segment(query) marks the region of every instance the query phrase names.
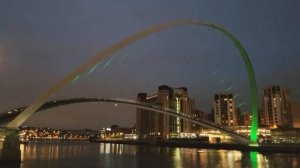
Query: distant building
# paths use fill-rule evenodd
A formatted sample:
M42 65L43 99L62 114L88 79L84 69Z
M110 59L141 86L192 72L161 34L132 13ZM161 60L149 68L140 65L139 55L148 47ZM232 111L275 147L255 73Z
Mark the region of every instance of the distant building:
M112 125L111 128L111 132L114 133L118 133L129 134L134 133L134 129L136 128L132 127L122 127L118 125Z
M293 101L291 104L291 109L292 113L293 121L294 128L300 128L300 103L298 102Z
M213 123L215 123L214 111L213 107L211 111L211 112L207 114L206 113L206 117L207 121L209 121Z
M237 118L237 114L234 100L233 99L233 94L215 94L214 99L214 106L213 110L214 114L214 120L216 125L223 126L237 126L238 123Z
M259 126L262 127L267 127L266 123L265 119L266 120L265 114L264 113L264 109L263 108L259 108L258 111L259 112L258 117Z
M147 110L137 108L136 119L136 127L137 135L141 138L165 138L178 137L181 132L191 132L191 123L183 120L179 118L161 114ZM179 88L173 88L163 85L158 88L158 93L154 95L148 97L146 93L138 93L137 100L141 102L149 103L160 106L164 109L172 109L178 112L182 112L186 115L191 115L191 111L193 102L188 95L187 88L183 87Z
M207 120L207 115L202 111L198 109L193 109L192 111L192 115L193 119L200 121L203 120ZM201 126L196 124L192 124L192 129L191 127L192 132L196 132L200 130L202 128Z
M242 115L244 114L241 114L241 110L238 108L236 109L237 119L237 125L240 126L244 126L244 121Z
M98 135L95 137L93 138L99 138L105 140L111 140L130 139L135 139L136 137L135 133L135 129L134 127L128 128L130 127L121 127L117 125L113 125L109 128L102 128L100 132L100 135Z
M263 105L262 110L260 115L262 124L273 128L281 127L284 128L292 128L293 126L290 97L290 93L288 89L280 87L281 86L272 86L264 88L264 90Z
M246 112L244 113L239 116L241 123L239 123L239 126L250 126L251 124L251 116L252 118L251 112Z

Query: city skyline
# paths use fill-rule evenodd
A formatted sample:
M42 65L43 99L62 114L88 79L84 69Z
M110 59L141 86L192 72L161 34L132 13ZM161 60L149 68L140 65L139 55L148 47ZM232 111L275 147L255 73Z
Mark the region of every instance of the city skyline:
M54 82L58 80L76 66L98 51L131 34L146 27L168 20L183 18L197 18L212 21L225 27L239 38L249 53L258 79L259 88L269 85L277 84L291 89L293 97L298 101L300 96L299 80L299 47L299 32L300 24L294 21L299 20L298 2L291 2L281 3L277 1L271 3L263 2L259 4L252 2L243 3L232 1L223 7L217 5L213 2L189 2L182 6L179 1L175 1L171 4L154 1L145 6L141 3L133 1L131 3L137 3L134 11L129 3L121 2L116 3L108 2L96 4L94 8L87 2L68 3L52 1L45 4L35 3L18 4L1 2L2 19L0 35L4 37L0 42L0 69L1 81L0 110L4 111L16 107L29 104ZM233 92L240 95L239 104L244 103L245 108L249 108L247 79L245 70L236 50L229 40L216 32L202 28L184 27L157 34L124 49L108 60L99 64L96 69L92 69L88 76L73 83L67 88L54 96L53 99L71 97L106 97L135 98L136 93L144 91L153 92L157 86L165 84L177 87L184 86L188 87L192 97L196 99L200 109L208 110L211 106L212 95L216 92ZM85 120L94 122L113 119L125 110L126 114L131 110L134 114L134 108L125 107L117 112L113 105L108 104L103 106L93 105L76 106L57 109L43 117L53 121L61 112L60 120L69 122L69 127L77 126L71 122L81 119L80 114L87 113L92 115ZM30 122L36 124L50 124L37 117ZM169 4L170 14L164 15L165 9ZM112 20L105 19L107 14L115 16ZM216 12L211 13L212 7L216 7ZM79 108L79 113L71 113ZM205 4L209 8L200 7ZM89 124L82 122L82 126ZM101 107L103 110L94 110ZM95 111L101 112L95 115ZM60 121L56 121L58 126Z
M141 103L146 102L146 107L153 106L154 111L136 108L136 120L130 124L135 126L139 130L141 124L145 124L144 122L149 120L151 124L147 126L148 121L145 126L145 130L152 129L157 129L159 128L153 125L160 125L158 121L161 120L154 116L165 116L155 112L155 109L176 109L185 115L190 116L195 119L206 120L213 123L217 126L223 125L224 126L250 126L251 122L251 112L241 113L240 109L235 105L234 100L235 95L231 93L215 93L212 109L212 112L204 112L201 110L196 108L194 99L189 97L185 97L184 100L189 102L187 107L183 102L182 95L188 96L187 87L174 88L164 85L158 87L159 91L158 94L137 93L138 100L123 99L93 98L88 98L88 97L54 100L48 101L34 114L41 114L37 112L58 108L62 106L78 104L82 103L90 105L89 103L107 103L112 104L116 108L120 105L127 105L134 106ZM290 99L290 93L289 89L278 86L269 86L264 88L264 96L261 102L259 102L259 120L258 124L260 127L279 128L299 128L300 120L299 110L300 103ZM1 119L2 124L9 122L17 115L24 112L27 106L21 106L1 113ZM189 130L193 129L195 125L183 124L182 128L178 127L178 129ZM160 91L167 88L168 93L164 95L170 94L162 99ZM109 126L107 125L99 124L96 129ZM171 107L165 107L165 103L169 104ZM277 124L277 115L279 117L278 121L281 122ZM146 114L139 115L139 111ZM151 120L151 118L157 118L158 120ZM270 120L272 118L276 120L275 122ZM115 125L117 123L111 123L111 125ZM160 135L162 131L158 131ZM45 128L45 125L40 126ZM84 114L83 117L88 115ZM138 119L142 117L143 119Z

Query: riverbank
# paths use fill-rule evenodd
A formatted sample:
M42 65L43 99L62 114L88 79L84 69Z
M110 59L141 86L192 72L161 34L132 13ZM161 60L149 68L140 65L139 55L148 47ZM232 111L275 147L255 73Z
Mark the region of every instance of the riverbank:
M257 146L247 146L239 144L233 144L223 143L215 144L205 143L194 141L184 140L186 141L174 140L159 140L155 141L139 140L97 140L93 139L95 140L90 140L90 142L99 143L125 144L134 145L149 145L154 146L171 147L190 148L209 149L230 150L237 150L245 152L253 152L253 151L261 153L277 153L296 154L300 154L300 144L264 144Z

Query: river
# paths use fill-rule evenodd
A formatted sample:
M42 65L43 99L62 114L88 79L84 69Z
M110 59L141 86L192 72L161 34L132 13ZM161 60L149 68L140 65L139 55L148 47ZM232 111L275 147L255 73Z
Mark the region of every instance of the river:
M142 146L115 144L94 143L84 142L31 142L26 145L21 145L21 163L17 165L0 165L0 167L33 168L74 168L78 167L89 168L150 168L166 168L170 167L179 168L205 167L218 168L237 168L241 167L258 168L262 167L295 168L300 167L300 155L292 154L278 154L274 153L270 154L262 154L255 152L243 152L231 150L190 149L188 148L177 148L150 146Z

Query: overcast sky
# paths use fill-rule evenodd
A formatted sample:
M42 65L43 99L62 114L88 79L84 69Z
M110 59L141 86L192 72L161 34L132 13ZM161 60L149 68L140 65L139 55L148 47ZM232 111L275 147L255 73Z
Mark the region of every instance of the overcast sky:
M172 20L194 18L210 21L224 27L235 35L246 48L254 67L261 96L262 88L269 85L280 85L291 89L293 99L300 101L300 1L294 0L253 0L249 1L231 0L224 1L210 0L99 0L80 1L74 0L53 0L49 1L29 0L24 1L6 0L0 0L0 111L4 111L31 103L50 86L73 69L98 52L126 37L136 32L157 24ZM189 95L196 100L196 107L210 113L214 93L231 92L238 96L236 102L241 106L243 113L250 108L247 75L238 51L231 41L221 33L209 28L189 25L171 29L148 37L121 50L113 57L101 62L89 76L86 75L54 95L51 99L58 99L80 97L125 98L135 99L138 92L157 93L157 86L165 84L174 87L184 86L188 88ZM91 104L86 104L61 107L35 115L27 121L25 125L73 128L97 128L114 124L129 126L134 124L135 108L120 105L116 107L112 104Z

